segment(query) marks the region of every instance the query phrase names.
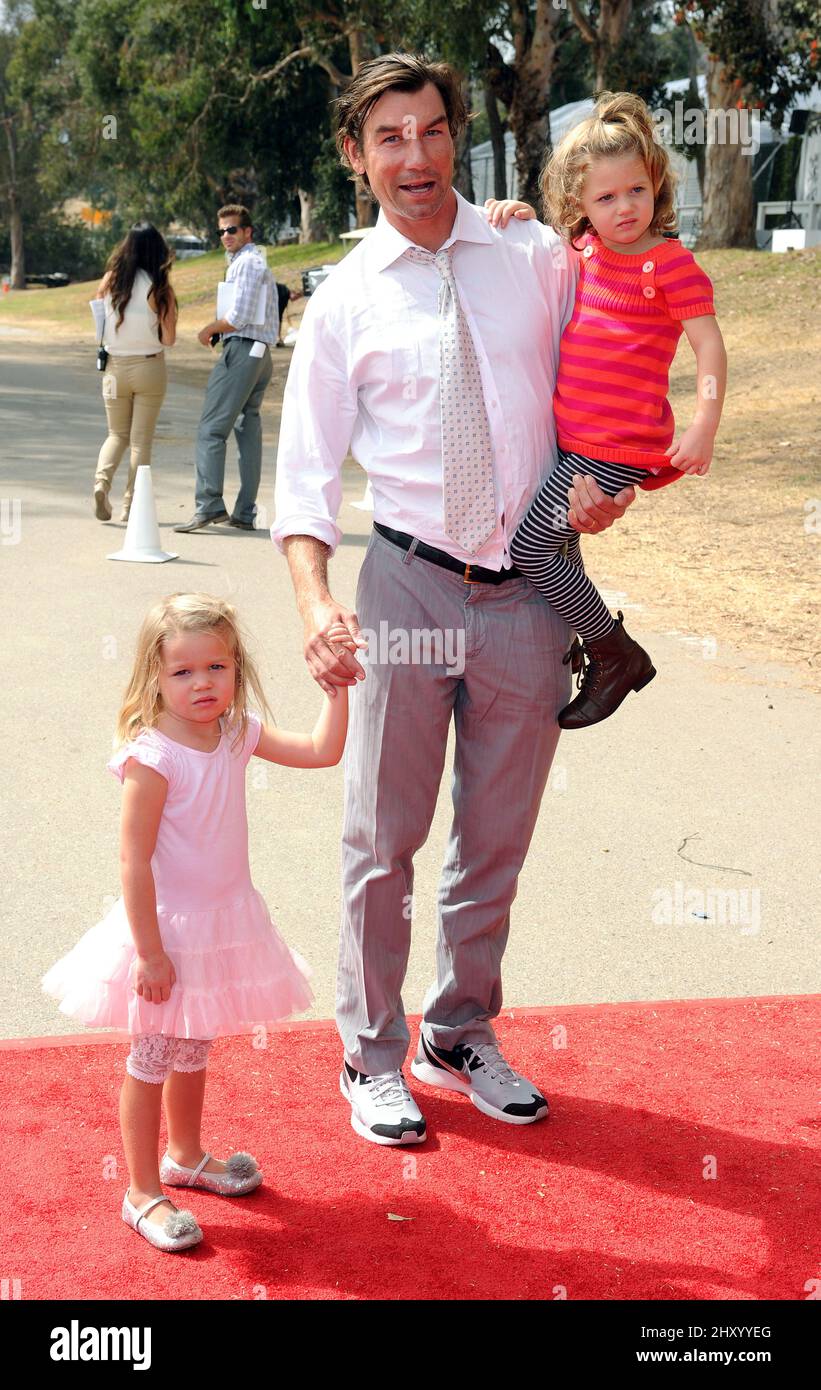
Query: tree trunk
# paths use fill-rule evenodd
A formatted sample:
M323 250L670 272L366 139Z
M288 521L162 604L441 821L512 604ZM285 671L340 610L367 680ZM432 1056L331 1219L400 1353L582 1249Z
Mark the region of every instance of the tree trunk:
M596 92L604 91L607 84L606 71L612 54L621 42L631 16L633 0L602 0L598 28L598 43L596 47Z
M701 55L700 45L696 39L691 25L687 23L688 57L688 70L690 81L686 96L687 109L703 109L703 104L700 99L697 81ZM702 203L704 196L705 166L705 146L698 142L695 146L695 161L697 168L698 180Z
M509 107L509 125L516 142L517 197L540 210L541 200L539 177L550 143L549 96L557 42L556 35L562 11L554 8L551 0L537 0L535 14L532 19L532 36L528 45L522 7L517 5L518 32L515 37L514 83L512 100Z
M493 157L494 182L494 197L499 200L507 199L506 153L503 127L495 94L486 82L484 90L485 108L487 113Z
M541 194L539 186L540 171L550 140L549 112L543 82L538 74L527 72L519 75L514 98L509 114L509 124L516 143L516 197L537 209L541 208Z
M355 78L362 63L374 55L367 51L367 47L362 29L352 26L347 32L349 52L351 67L351 76Z
M25 290L27 286L25 276L24 236L22 217L16 191L12 189L9 196L10 208L10 231L11 253L10 288L14 290Z
M711 139L706 151L702 229L696 249L734 247L755 248L753 182L753 155L742 153L742 144ZM729 119L725 129L731 132L737 101L748 107L750 95L727 78L721 59L708 62L708 111L727 112Z
M315 195L301 188L297 189L300 205L300 223L299 244L307 244L323 240L315 221Z
M374 225L377 209L368 190L361 179L357 178L355 182L355 215L357 230ZM362 30L353 26L347 31L348 45L352 77L355 77L362 63L374 55L369 50Z
M633 4L633 0L600 0L598 22L594 28L587 13L582 10L579 0L569 0L572 17L584 39L591 47L595 71L595 93L603 92L607 85L606 71L612 54L621 41L630 19Z
M9 177L8 192L10 241L11 251L10 288L14 290L23 290L27 288L25 274L24 234L21 206L17 187L16 166L16 145L13 128L13 118L5 118L3 122L6 128L7 141L9 153Z
M472 124L468 122L457 144L455 155L455 164L453 185L469 203L473 204L475 200L471 161L472 143ZM471 111L472 101L471 85L469 79L464 77L461 84L462 97L467 110Z
M375 215L378 211L367 189L361 180L357 178L355 186L355 207L356 225L358 229L373 226L375 221Z

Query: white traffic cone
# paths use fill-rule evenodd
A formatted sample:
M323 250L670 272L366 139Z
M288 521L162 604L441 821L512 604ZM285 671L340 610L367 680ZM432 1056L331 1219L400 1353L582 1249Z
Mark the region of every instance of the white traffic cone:
M112 560L158 563L178 558L178 553L170 553L162 550L153 495L150 466L142 465L137 468L134 490L123 549L106 557Z
M359 510L374 512L374 501L372 487L369 479L366 485L365 493L361 501L350 503L355 508Z

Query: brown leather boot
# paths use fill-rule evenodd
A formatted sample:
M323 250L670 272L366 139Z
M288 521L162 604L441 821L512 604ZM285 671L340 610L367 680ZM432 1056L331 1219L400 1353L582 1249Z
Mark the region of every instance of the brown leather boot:
M585 645L582 649L589 662L582 679L578 696L558 714L558 725L564 729L581 728L601 721L613 714L630 691L639 691L652 680L656 673L649 655L625 631L623 625L623 613L619 610L616 624L609 634Z

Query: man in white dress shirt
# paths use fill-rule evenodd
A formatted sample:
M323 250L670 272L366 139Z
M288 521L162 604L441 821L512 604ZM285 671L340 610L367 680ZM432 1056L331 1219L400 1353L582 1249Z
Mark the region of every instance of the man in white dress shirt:
M414 854L427 838L443 772L450 721L455 719L454 816L438 898L437 978L427 995L412 1074L423 1083L466 1094L481 1112L506 1123L528 1124L548 1114L546 1097L500 1055L492 1024L502 1004L501 965L518 878L529 845L558 737L556 714L570 696L569 629L547 602L510 564L509 542L541 482L557 461L552 402L562 331L572 312L577 268L552 230L535 221L511 222L502 232L452 188L454 141L467 120L456 77L445 65L391 53L364 64L340 100L338 143L344 162L365 180L381 209L376 226L315 291L304 314L283 400L272 541L288 558L305 632L305 658L316 681L332 697L338 685L353 686L346 754L337 1022L345 1050L340 1082L356 1133L376 1143L398 1144L424 1141L427 1127L401 1071L410 1041L401 995L410 946ZM349 447L373 486L375 524L360 571L354 613L332 598L326 566L340 540L341 468ZM632 488L610 499L581 477L569 496L571 521L584 533L606 529L634 498ZM460 458L447 458L441 419L453 413L453 371L470 396L466 429L472 473L459 478ZM473 546L454 538L454 501L483 495L486 504ZM460 337L462 357L455 367L447 357Z

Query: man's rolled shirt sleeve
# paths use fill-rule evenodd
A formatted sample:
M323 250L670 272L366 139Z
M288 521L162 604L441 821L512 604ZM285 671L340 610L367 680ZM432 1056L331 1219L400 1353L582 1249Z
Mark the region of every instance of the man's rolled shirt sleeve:
M275 520L270 532L273 543L284 553L283 540L292 535L310 535L327 544L333 556L342 534L336 522L342 499L341 467L348 451L357 414L357 392L350 379L345 348L344 326L323 310L321 285L311 298L303 316L285 388L278 447L275 492Z

